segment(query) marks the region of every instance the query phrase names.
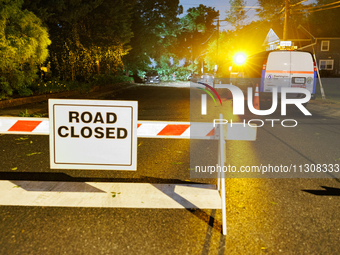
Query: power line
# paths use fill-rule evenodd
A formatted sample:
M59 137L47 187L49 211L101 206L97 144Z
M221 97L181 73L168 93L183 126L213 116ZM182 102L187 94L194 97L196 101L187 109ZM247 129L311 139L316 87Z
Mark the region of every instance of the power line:
M254 8L250 8L243 14L245 15L250 11L248 10L252 10ZM255 4L251 7L255 7L256 2Z
M293 7L298 5L302 3L307 1L308 0L303 0L295 4L292 4L291 7Z
M208 42L213 35L215 34L216 30L214 30L214 31L207 40L203 43L202 44L202 45Z
M263 7L259 6L239 6L223 5L211 5L211 7L227 7L232 8L230 7L237 8L253 9L263 9ZM180 3L180 5L191 5L189 6L198 5L198 6L201 4L190 4Z
M322 5L320 6L316 6L308 7L304 8L294 9L294 11L301 10L306 10L320 8L327 6L333 5L339 3L340 3L340 1L338 1L331 3Z
M340 6L340 5L335 6L326 8L323 8L315 10L300 12L292 12L292 14L298 14L311 13L321 11L332 9L339 8Z

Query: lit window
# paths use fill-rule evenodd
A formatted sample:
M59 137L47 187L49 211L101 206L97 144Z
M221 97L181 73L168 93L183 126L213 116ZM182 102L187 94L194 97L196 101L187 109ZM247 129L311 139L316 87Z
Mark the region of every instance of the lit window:
M333 70L334 62L334 60L320 60L319 65L319 70Z
M329 41L321 41L321 51L329 51Z

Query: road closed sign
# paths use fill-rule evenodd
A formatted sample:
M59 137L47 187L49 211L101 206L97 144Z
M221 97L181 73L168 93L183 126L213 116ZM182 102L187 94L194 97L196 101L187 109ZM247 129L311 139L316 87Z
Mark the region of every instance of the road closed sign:
M110 170L136 170L137 166L137 119L138 105L136 101L75 100L61 99L49 99L49 106L50 132L50 164L52 169L77 169Z

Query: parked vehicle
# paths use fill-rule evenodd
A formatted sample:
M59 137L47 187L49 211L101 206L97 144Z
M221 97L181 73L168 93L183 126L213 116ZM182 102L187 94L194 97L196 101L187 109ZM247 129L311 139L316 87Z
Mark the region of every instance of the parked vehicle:
M157 71L153 70L151 71L149 71L145 74L144 78L144 82L147 83L159 83L160 81L160 77Z
M208 83L207 84L212 86L214 82L214 75L207 73L203 73L205 74L202 74L199 81L204 83Z
M201 75L199 74L191 73L193 74L189 74L187 78L189 81L193 82L197 82L200 78Z
M214 87L214 75L207 73L203 73L205 74L202 74L199 78L197 82L203 83L208 85L212 87Z
M315 62L311 53L302 51L292 50L276 50L274 51L270 51L262 52L252 56L248 57L244 65L240 66L233 66L230 79L232 84L238 86L244 91L246 91L248 87L255 87L258 83L260 90L260 92L264 98L271 98L272 87L277 87L280 94L281 90L281 87L295 87L308 89L311 93L313 99L315 94L317 75ZM300 94L291 94L288 96L292 98L297 98L303 96Z

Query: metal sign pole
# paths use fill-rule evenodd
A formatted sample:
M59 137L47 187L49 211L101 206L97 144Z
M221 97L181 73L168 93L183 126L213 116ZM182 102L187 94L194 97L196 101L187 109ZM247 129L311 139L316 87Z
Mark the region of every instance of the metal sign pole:
M223 132L223 128L220 124L219 129L219 153L220 151L219 159L219 163L221 171L220 177L221 183L221 190L222 210L222 229L223 235L226 235L227 233L227 228L226 209L226 203L225 184L225 177L223 169L224 165L224 157L225 149L224 151L225 145L225 144ZM220 119L223 119L223 115L221 113L220 115Z
M221 187L221 173L222 172L218 171L217 180L217 190L220 191ZM218 146L218 165L221 166L221 157L220 146Z

